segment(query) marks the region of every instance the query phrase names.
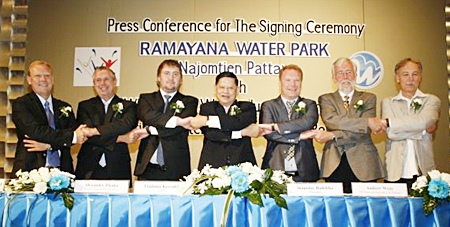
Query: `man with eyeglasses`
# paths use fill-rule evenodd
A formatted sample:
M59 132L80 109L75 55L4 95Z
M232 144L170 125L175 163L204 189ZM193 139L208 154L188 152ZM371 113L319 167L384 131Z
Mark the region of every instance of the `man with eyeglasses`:
M339 58L333 63L332 70L332 78L338 89L333 93L324 94L319 97L320 114L322 119L325 124L327 131L316 130L315 138L318 142L325 143L321 166L321 177L328 182L343 182L344 190L345 193L351 193L351 182L361 182L374 181L384 177L383 167L380 158L371 138L371 132L378 134L386 130L386 121L376 117L376 96L370 93L357 91L354 88L356 81L356 67L350 59L346 58Z

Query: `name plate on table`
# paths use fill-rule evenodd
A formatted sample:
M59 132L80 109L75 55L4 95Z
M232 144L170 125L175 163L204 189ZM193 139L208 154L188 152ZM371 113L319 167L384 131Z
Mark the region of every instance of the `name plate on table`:
M5 179L0 179L0 192L4 192L5 183Z
M407 189L407 185L404 183L371 183L353 182L352 185L352 195L355 196L368 196L381 197L379 196L386 197L406 197L408 196Z
M182 195L184 189L188 188L187 187L186 182L174 181L135 181L134 184L134 189L133 193L136 194L145 194L166 195Z
M75 180L74 185L74 191L80 193L98 193L119 194L124 194L128 193L129 187L129 180Z
M292 196L342 196L343 194L343 187L342 183L291 183L287 184L287 195Z

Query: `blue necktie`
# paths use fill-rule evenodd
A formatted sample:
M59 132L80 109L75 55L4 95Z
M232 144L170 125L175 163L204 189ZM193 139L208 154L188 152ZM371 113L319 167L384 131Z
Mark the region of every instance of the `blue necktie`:
M59 154L57 150L47 150L47 155L48 165L52 167L59 167L60 165L60 159ZM49 102L47 101L45 101L44 106L45 112L48 120L49 126L53 129L57 128L55 126L54 116L49 107Z
M161 141L160 141L156 150L157 154L157 162L160 166L164 166L165 162L164 161L164 157L163 152L162 145ZM170 95L164 95L165 101L165 103L163 113L165 113L166 112L168 107L169 101L171 97Z

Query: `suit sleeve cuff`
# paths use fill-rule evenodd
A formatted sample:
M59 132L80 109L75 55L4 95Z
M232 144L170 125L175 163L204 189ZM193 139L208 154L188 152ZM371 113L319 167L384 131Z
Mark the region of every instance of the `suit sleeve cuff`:
M165 127L168 128L175 128L177 126L176 123L179 117L175 116L172 116L166 124Z
M76 132L73 133L72 144L76 144L77 142L77 137Z
M149 130L151 135L158 135L158 132L156 128L152 126L149 126Z
M242 138L242 134L241 131L232 131L231 139L241 139Z
M209 116L209 120L207 122L207 126L210 128L214 128L221 129L220 120L218 116Z

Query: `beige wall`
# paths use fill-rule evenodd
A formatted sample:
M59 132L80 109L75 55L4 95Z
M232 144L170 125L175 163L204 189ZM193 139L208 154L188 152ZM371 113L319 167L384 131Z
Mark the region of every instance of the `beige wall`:
M29 31L27 41L27 62L37 58L47 60L53 67L55 78L55 96L69 102L76 108L78 102L94 95L91 87L73 87L74 47L121 47L121 82L118 94L124 97L137 97L140 93L156 91L156 68L161 61L167 58L175 58L182 60L209 62L226 61L230 63L242 63L249 58L259 63L270 62L277 64L298 64L304 70L304 78L301 96L317 100L318 95L336 90L331 79L330 66L335 59L342 56L349 56L358 51L366 50L375 53L383 62L385 71L383 80L378 86L367 91L377 94L378 103L385 97L396 95L398 91L393 78L393 67L401 58L410 57L420 59L425 67L421 89L425 92L435 93L443 102L439 126L435 139L435 151L438 168L443 171L450 172L449 156L447 82L444 1L400 0L395 1L387 0L370 1L354 0L330 1L322 0L310 1L300 0L282 1L255 0L243 1L233 0L225 1L205 0L133 1L113 0L109 1L93 0L80 0L76 1L64 0L30 1L29 16ZM318 22L337 23L353 23L366 24L364 35L359 39L353 36L329 35L304 35L299 38L287 33L270 38L267 34L110 34L106 32L106 17L112 17L124 21L140 21L147 16L157 21L169 17L173 20L196 21L213 21L219 17L229 21L235 18L244 18L248 21L256 21L262 18L278 21L304 22L312 18ZM278 56L266 57L229 57L171 56L139 57L138 52L138 44L140 40L153 41L159 40L222 41L231 44L236 40L248 41L321 42L329 42L330 58L306 58ZM260 102L276 97L279 93L278 80L276 76L260 76L240 76L241 80L248 85L248 94L240 95L239 99L245 100L253 99ZM213 97L214 76L203 76L197 79L190 77L184 77L182 92L198 97ZM192 167L197 166L202 144L202 136L190 136ZM253 139L256 154L259 164L263 155L266 143L263 138ZM381 156L384 157L385 135L373 136ZM132 144L133 162L138 144ZM320 159L322 145L315 143ZM79 147L75 146L72 153L75 157Z

